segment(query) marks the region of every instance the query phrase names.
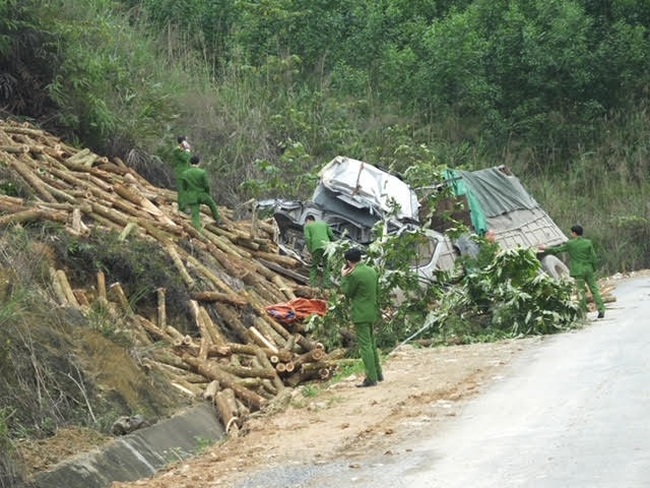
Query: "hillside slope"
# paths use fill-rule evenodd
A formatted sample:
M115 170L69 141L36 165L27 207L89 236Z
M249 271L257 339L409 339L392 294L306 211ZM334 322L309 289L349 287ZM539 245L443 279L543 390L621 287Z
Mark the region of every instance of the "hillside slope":
M35 356L48 365L44 368L68 376L75 370L79 377L70 386L89 385L79 403L87 402L88 411L111 391L120 399L114 405L113 419L143 411L151 414L150 421L181 404L206 397L218 404L218 413L231 430L242 428L249 415L273 403L286 388L305 381L330 377L338 362L318 344L292 325L282 325L269 317L266 306L294 301L299 295L313 297L314 290L303 286L298 261L278 254L273 238L275 229L270 221L257 221L251 213L247 219L235 220L232 209L220 208L225 224L217 227L206 213L202 216L205 227L201 233L192 226L189 216L176 211L176 192L154 186L118 159L111 160L70 146L50 134L26 124L0 120L0 238L4 249L21 249L22 262L7 254L2 261L2 302L5 309L20 298L18 290L37 286L20 280L25 267L37 266L43 279L41 300L55 322L29 320L27 328L52 337L13 352L13 358ZM54 435L63 426L74 422L64 418L50 431ZM40 345L53 341L61 347L44 350ZM63 365L52 364L63 357L75 357ZM7 323L17 322L18 314L10 314ZM111 419L104 420L105 432Z

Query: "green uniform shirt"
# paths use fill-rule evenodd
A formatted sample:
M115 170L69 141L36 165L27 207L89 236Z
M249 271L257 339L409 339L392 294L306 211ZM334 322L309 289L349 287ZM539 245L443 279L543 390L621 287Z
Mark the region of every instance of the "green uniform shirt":
M588 239L581 237L576 237L561 245L546 249L546 253L555 254L565 252L569 255L570 261L569 267L570 271L570 276L575 277L583 277L595 271L597 260L595 251L592 242Z
M190 152L186 151L179 147L175 147L173 151L172 159L172 163L175 173L177 185L181 177L183 172L191 166L189 161L191 156Z
M209 184L206 171L202 168L196 167L190 167L182 173L180 180L180 185L179 187L183 194L183 203L188 205L197 204L200 200L200 195L205 194L209 196L210 192Z
M380 317L380 312L378 302L378 274L374 268L360 262L350 274L342 277L341 284L342 291L351 303L351 318L352 322L357 323L368 322L373 323L378 321Z
M322 249L326 247L327 243L334 240L334 235L330 226L325 221L315 221L306 224L304 228L304 235L306 240L306 244L309 251L311 253L318 249Z

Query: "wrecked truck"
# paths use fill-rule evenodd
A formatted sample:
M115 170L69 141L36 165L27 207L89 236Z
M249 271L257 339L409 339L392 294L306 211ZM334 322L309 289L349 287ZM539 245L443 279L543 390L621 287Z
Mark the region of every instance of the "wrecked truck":
M505 165L470 172L453 170L446 171L442 181L416 191L399 177L371 164L339 155L323 167L319 174L319 182L310 200L306 201L274 199L258 202L258 210L271 211L279 229L278 243L282 251L308 264L310 257L306 249L303 230L306 217L311 215L328 223L337 236L349 239L364 247L374 240L373 230L376 223L383 220L387 233L418 232L425 236L414 252L412 266L423 281L434 280L438 271L452 272L458 257L478 253L478 245L472 235L483 235L489 228L502 249L521 247L536 248L540 245L553 246L567 241L567 237ZM555 256L548 255L541 258L542 269L553 277L568 276L568 267ZM464 222L471 233L455 238L450 237L450 230L456 221ZM428 209L426 195L433 191L443 194L432 211Z

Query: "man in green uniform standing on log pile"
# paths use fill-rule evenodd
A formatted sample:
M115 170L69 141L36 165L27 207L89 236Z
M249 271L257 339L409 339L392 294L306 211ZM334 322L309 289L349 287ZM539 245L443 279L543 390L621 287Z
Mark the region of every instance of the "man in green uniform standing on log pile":
M178 145L173 149L172 158L172 164L175 175L175 181L178 193L177 200L179 211L186 211L186 205L183 200L183 195L180 186L181 177L184 171L190 167L191 147L185 136L178 136L177 139Z
M539 247L540 250L550 254L557 254L565 251L569 256L570 260L570 276L575 279L581 301L581 306L586 313L587 309L585 282L588 287L592 295L598 311L598 318L603 318L605 313L605 307L594 275L597 260L592 241L583 237L583 228L579 225L574 225L571 229L572 239L561 245L547 248L543 245Z
M219 226L221 223L221 218L215 202L210 194L209 184L206 171L198 166L201 160L195 155L190 158L190 167L184 171L180 177L180 184L179 189L182 195L183 204L190 207L192 223L194 227L200 231L201 227L200 205L205 204L209 207L213 218Z
M316 221L315 216L309 215L305 219L304 234L307 248L311 255L312 260L310 268L310 283L313 288L319 286L319 275L322 279L321 285L326 288L331 286L330 275L325 249L328 243L334 240L334 235L330 226L324 221ZM322 276L321 272L319 268L322 268Z
M346 263L342 269L341 289L350 302L350 311L351 319L354 325L361 358L363 362L366 375L364 382L355 386L360 387L375 386L378 381L383 381L383 375L380 363L373 329L380 318L380 310L378 300L379 285L377 271L372 267L361 262L361 253L359 249L354 248L347 251L344 256Z

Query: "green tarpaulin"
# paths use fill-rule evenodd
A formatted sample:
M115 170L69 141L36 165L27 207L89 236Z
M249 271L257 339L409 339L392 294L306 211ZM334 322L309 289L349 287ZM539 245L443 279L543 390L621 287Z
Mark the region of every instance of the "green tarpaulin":
M453 170L445 170L444 175L445 179L452 187L456 196L466 196L470 208L472 225L477 234L482 235L488 230L487 218L499 216L515 210L539 208L539 204L528 193L517 178L511 174L505 167L495 167L472 172Z

